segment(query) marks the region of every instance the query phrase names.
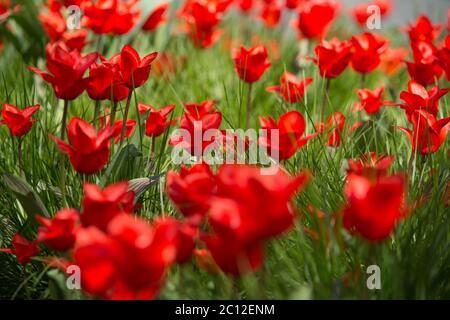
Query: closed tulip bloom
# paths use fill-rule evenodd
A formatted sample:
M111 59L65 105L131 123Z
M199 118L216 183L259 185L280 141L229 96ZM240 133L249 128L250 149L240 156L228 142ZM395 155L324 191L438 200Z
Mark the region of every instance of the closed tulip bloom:
M269 92L275 92L279 94L286 102L296 103L302 100L305 94L307 87L313 82L313 78L298 79L294 74L288 72L284 72L281 78L279 86L273 86L266 89Z
M240 50L234 49L232 55L236 72L241 80L246 82L251 83L258 81L264 73L271 65L270 61L267 60L267 51L265 47L261 45L252 47L247 50L244 46L240 46Z
M326 134L327 140L327 145L333 147L337 147L341 145L343 131L345 126L346 118L344 114L340 112L335 112L330 115L325 123L318 123L315 125L317 130L319 134Z
M30 263L32 258L38 255L40 250L39 250L37 241L30 241L25 238L19 234L15 234L12 240L12 248L0 248L0 252L10 253L15 255L19 263L23 265Z
M73 117L67 127L68 133L69 144L51 135L51 137L57 144L61 151L69 156L71 164L77 172L84 174L93 174L101 170L108 163L110 152L110 140L114 135L114 130L111 126L101 130L97 133L92 125L82 119Z
M309 135L305 135L306 127L306 123L301 113L297 111L291 111L282 115L279 119L277 124L271 116L267 119L260 117L261 128L267 130L267 135L259 138L259 143L268 149L268 154L272 154L274 153L273 149L277 149L279 160L285 160L291 157L302 147L307 144L310 139L318 135L317 133ZM278 145L274 145L272 141L272 134L278 134Z
M347 67L352 56L352 43L349 41L340 41L336 38L334 38L330 41L323 40L320 44L316 46L315 51L317 58L312 59L319 68L321 76L331 79L338 77Z
M384 85L374 90L366 89L356 89L356 92L360 98L360 102L355 103L354 107L354 111L365 110L369 114L377 114L382 106L391 106L395 103L387 101L383 101L382 96L384 92Z
M386 239L391 235L399 221L405 216L405 211L403 207L405 192L405 180L403 176L399 175L381 177L376 180L372 180L363 176L354 174L350 174L345 188L345 195L347 200L347 204L343 210L343 221L344 227L352 233L360 236L372 242L378 242Z
M37 241L44 242L47 247L53 250L64 251L71 249L75 245L77 224L79 220L79 212L73 209L62 209L51 219L46 218L38 215L36 218L41 225L38 231Z
M421 15L416 20L415 24L411 24L405 29L408 34L411 42L419 41L423 41L431 43L436 39L437 39L443 27L439 24L433 25L429 18L427 16Z
M0 120L0 125L7 125L12 136L20 137L26 134L30 130L32 126L38 119L31 119L34 113L38 111L40 107L40 105L29 106L22 110L21 110L14 106L7 103L3 105L1 116L4 119Z
M367 73L371 72L377 68L380 64L381 60L380 58L381 54L385 52L388 46L388 41L383 39L377 36L372 33L366 32L356 36L352 36L353 50L353 55L351 61L351 65L354 70L360 73Z
M134 194L132 191L128 191L128 182L121 182L107 186L103 191L97 185L88 183L84 184L84 195L82 207L81 221L84 226L94 226L105 231L110 221L116 216L122 213L131 213L134 207Z
M426 155L437 152L440 147L446 139L450 126L450 117L437 120L435 116L423 110L417 110L409 116L409 120L414 128L411 130L407 128L399 127L396 127L404 132L408 137L412 147L412 152L418 151L421 155Z
M53 44L49 44L46 48L47 65L48 73L33 67L29 67L29 69L42 77L47 82L51 84L57 97L64 100L74 100L86 89L90 80L89 78L83 78L85 71L94 63L98 56L98 53L93 53L83 56L76 50L70 51L64 43L58 42Z
M336 17L339 6L335 1L318 1L314 0L304 3L299 9L298 19L296 23L296 26L302 36L309 39L314 38L323 39L325 36L330 26Z

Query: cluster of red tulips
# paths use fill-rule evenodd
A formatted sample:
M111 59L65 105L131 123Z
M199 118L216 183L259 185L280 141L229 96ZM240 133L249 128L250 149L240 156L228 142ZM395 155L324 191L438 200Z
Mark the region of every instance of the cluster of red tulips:
M40 225L35 239L31 241L16 233L11 248L0 250L15 254L20 264L26 264L39 254L42 245L55 252L65 253L42 259L49 266L64 269L73 264L80 267L82 286L85 293L107 299L153 298L159 291L170 266L190 262L194 257L199 266L210 272L222 271L235 276L257 270L263 264L264 244L292 228L300 216L294 204L294 197L315 175L306 170L292 177L282 166L274 175L262 175L257 166L224 164L214 168L203 162L168 172L165 192L181 215L177 218L167 216L157 218L150 222L134 214L140 209L127 182L114 183L102 189L93 184L84 183L84 196L79 209L63 208L51 218L35 216ZM411 144L411 159L417 152L424 156L437 152L444 141L450 128L450 117L443 118L438 102L450 90L436 85L443 74L450 80L450 35L441 43L436 42L443 28L422 15L407 28L413 60L406 62L407 48L389 48L389 41L378 34L366 31L347 40L326 37L341 8L336 1L288 0L283 4L275 0L187 0L176 14L177 21L196 47L205 49L213 46L224 32L220 25L226 13L236 6L244 15L256 12L268 27L277 27L288 10L299 16L292 25L301 39L307 39L315 45L312 56L306 58L315 64L326 86L321 113L308 131L303 100L310 85L320 79L300 78L291 70L280 74L280 83L267 88L291 108L277 119L259 116L260 128L268 130L268 135L254 142L271 150L276 149L280 160L287 161L312 140L321 140L329 148L339 148L364 122L346 123L346 114L328 111L326 100L331 98L329 88L331 80L340 77L348 67L361 75L361 87L356 91L353 111L375 116L382 107L398 107L404 110L410 128L396 127L408 136ZM202 133L209 129L223 130L222 116L214 100L184 104L185 114L174 119L175 104L159 108L143 103L136 103L136 119L129 119L133 93L148 82L152 67L160 55L156 52L140 55L132 45L125 45L120 52L108 58L100 52L82 53L90 35L124 35L137 27L142 13L137 7L138 1L101 0L95 1L76 0L68 1L49 0L38 16L50 40L46 48L46 71L30 66L29 70L38 75L53 89L54 95L65 104L58 136L48 133L63 155L67 155L74 170L84 176L99 173L110 162L113 142L122 145L142 128L151 141L150 158L156 139L176 125L194 135L200 122ZM342 209L335 214L336 222L341 221L348 232L372 242L388 239L400 221L409 215L411 207L407 202L408 173L388 174L395 157L368 153L355 160L349 160ZM250 128L250 118L255 113L252 107L252 87L272 66L265 45L242 46L231 53L237 75L248 87L246 128ZM11 134L21 142L39 118L40 105L20 108L4 103L0 123L8 126ZM385 100L383 84L373 89L366 87L366 76L379 69L390 75L394 74L405 65L411 79L400 95L401 103ZM92 102L93 119L68 118L70 104L85 92ZM167 18L170 3L164 3L151 12L142 25L143 32L154 32ZM83 10L82 29L68 31L63 11L70 5L77 5ZM167 142L173 146L180 145L195 156L194 143L174 134ZM363 26L369 18L366 3L351 11L357 23ZM383 16L391 11L391 3L386 0L375 0ZM126 101L121 120L118 107L119 101ZM12 9L0 3L0 16ZM273 144L270 136L279 133L279 143ZM213 141L204 141L201 152ZM19 143L20 162L22 151Z

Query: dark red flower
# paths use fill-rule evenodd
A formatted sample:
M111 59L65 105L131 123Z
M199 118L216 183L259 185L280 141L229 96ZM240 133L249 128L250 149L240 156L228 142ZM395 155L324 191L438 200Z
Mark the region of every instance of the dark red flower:
M371 72L376 69L379 65L381 61L380 57L386 50L388 46L388 41L372 33L368 32L365 32L357 36L352 36L352 41L354 50L353 55L351 61L351 65L354 70L360 73L367 73Z
M39 252L39 247L38 249L37 241L30 241L23 237L19 234L15 234L12 240L12 248L0 248L0 252L10 253L16 255L17 259L20 263L24 265L30 263L32 258L36 256Z
M406 28L411 42L420 41L424 41L430 43L437 39L441 31L442 26L438 24L434 26L427 16L422 15L417 18L416 23L410 25Z
M299 9L298 19L296 23L296 26L303 37L308 38L318 38L323 39L325 36L330 26L336 17L339 6L335 1L320 1L312 0L304 3Z
M347 67L352 56L352 43L349 41L340 41L336 38L334 38L330 41L323 40L320 44L316 46L315 51L317 58L312 59L319 68L321 76L332 79L338 77Z
M148 79L151 68L151 64L157 56L156 51L146 56L141 60L141 59L135 49L128 45L125 45L122 50L121 53L110 59L115 62L119 65L122 76L126 86L130 89L137 88L143 85Z
M153 32L163 23L166 21L166 17L164 15L170 6L169 2L163 2L154 8L147 19L142 28L144 31L148 31Z
M410 115L417 110L424 110L432 115L437 116L439 111L439 100L450 91L450 89L441 89L437 86L427 91L425 87L411 79L408 84L408 91L403 91L400 93L400 97L405 103L400 105L406 112L408 119L410 119Z
M37 241L46 243L44 244L51 249L59 251L65 251L70 249L75 245L77 224L79 220L79 212L73 209L63 209L56 213L52 220L38 215L35 217L41 225L38 231Z
M84 184L84 188L83 209L80 218L84 226L94 226L102 230L106 231L109 222L116 216L122 213L131 213L134 207L134 192L128 190L128 182L122 182L107 186L106 188L102 190L98 186L88 183Z
M313 82L313 78L305 78L300 80L293 74L288 72L284 72L281 78L279 86L273 86L266 89L269 92L276 92L287 102L296 103L302 100L305 94L307 87Z
M139 104L139 110L141 114L145 113L148 110L150 110L146 123L146 135L149 136L156 137L161 135L172 125L176 123L175 121L167 119L171 113L172 113L176 106L174 105L169 105L164 107L157 111L154 107L143 104Z
M388 101L383 101L382 96L384 92L384 85L374 90L366 89L355 89L360 99L360 102L355 103L354 107L354 111L356 112L361 110L365 110L368 114L377 114L382 106L391 106L395 103Z
M410 141L412 148L412 152L418 151L423 155L425 155L436 152L445 140L450 128L450 117L437 120L435 116L423 110L417 110L409 116L409 120L412 124L413 130L401 127L396 127L406 133Z
M285 7L292 10L297 9L297 7L301 4L303 4L304 0L285 0Z
M129 96L129 91L123 78L121 73L119 64L111 60L107 60L100 55L101 62L98 64L92 64L89 71L90 79L87 89L87 92L90 98L94 100L107 100L120 101L125 99Z
M244 46L240 46L240 50L234 49L232 53L232 57L234 62L236 72L241 80L246 82L251 83L258 81L267 69L271 66L271 62L267 60L267 51L265 47L261 45L252 47L247 50Z
M77 172L85 174L93 174L101 170L108 163L110 152L110 140L114 135L114 130L111 126L100 130L97 135L94 126L79 118L73 117L67 127L68 133L69 144L51 135L51 137L57 144L61 151L69 156L71 164Z
M109 34L122 35L128 33L138 22L140 15L140 10L135 10L134 8L140 0L132 0L128 1L118 0L99 0L97 1L83 1L81 7L83 11L83 15L82 22L84 26L90 28L95 34Z
M167 175L166 191L171 200L184 216L198 221L197 215L200 218L204 216L209 209L208 200L215 190L215 179L208 164L197 164L189 168L181 166L179 174L171 170Z
M29 106L22 110L21 110L14 106L7 103L3 105L1 116L4 119L0 120L0 125L6 124L10 131L11 135L20 137L26 134L30 130L32 126L38 119L31 119L34 113L38 111L40 107L40 105Z
M30 70L38 74L47 82L51 84L57 97L64 100L74 100L86 89L90 80L89 78L83 78L85 71L94 63L98 56L97 53L93 53L83 56L76 50L70 51L64 43L59 42L47 45L46 49L47 65L48 73L45 72L33 67L29 67Z
M442 75L442 69L439 65L434 63L430 64L425 64L406 61L408 72L411 78L422 85L426 86L428 85L435 84L436 80Z
M370 241L381 241L386 239L393 231L398 222L404 217L405 213L403 206L405 191L405 182L403 176L399 175L381 177L375 180L356 174L350 174L347 179L347 183L345 189L345 194L348 202L343 210L343 221L344 227L352 233L355 233Z
M271 116L267 119L260 117L260 124L262 128L267 130L267 134L259 138L259 143L263 146L268 149L268 154L274 154L274 148L278 154L279 160L285 160L291 157L302 147L307 144L309 140L317 135L317 133L305 136L304 134L306 130L306 123L301 113L297 111L291 111L282 115L279 119L277 124ZM272 137L274 134L278 134L278 140L273 144Z
M381 177L387 176L389 168L390 168L395 158L392 156L385 156L383 155L378 157L375 151L367 154L362 155L360 159L353 160L351 159L348 160L348 174L360 175L370 179L377 179Z

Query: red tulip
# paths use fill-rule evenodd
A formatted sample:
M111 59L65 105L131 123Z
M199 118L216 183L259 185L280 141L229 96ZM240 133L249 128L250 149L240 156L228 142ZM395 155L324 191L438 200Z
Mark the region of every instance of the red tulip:
M40 107L40 105L29 106L22 110L19 109L12 105L5 103L3 106L1 114L3 119L0 121L0 125L6 124L10 131L11 135L15 136L20 137L26 134L30 130L32 126L38 119L31 119L34 113L38 111Z
M412 148L412 152L419 151L423 156L431 153L435 153L446 139L450 126L450 117L438 120L437 120L435 116L423 110L418 110L411 114L409 120L412 124L414 130L406 129L408 128L396 127L405 133L406 133L410 141Z
M253 47L247 50L244 46L240 46L240 50L233 50L232 55L235 67L236 72L241 80L246 82L251 83L258 81L264 73L271 65L270 61L267 60L267 51L265 47L261 45Z
M355 89L360 99L360 102L355 103L354 108L354 112L359 111L364 109L368 114L377 114L382 106L391 106L395 104L392 102L382 100L382 96L384 92L384 86L381 86L373 91L369 89Z
M276 2L275 2L268 4L264 4L262 10L260 14L261 19L267 27L272 28L276 27L279 23L281 18L282 9L280 5Z
M261 175L260 169L256 167L235 165L222 165L217 174L217 191L215 196L210 199L209 221L215 234L203 238L217 264L226 272L236 275L255 269L261 264L262 256L262 250L261 245L263 241L282 234L293 226L295 216L291 204L294 194L306 184L309 174L305 172L300 174L296 177L291 177L280 169L275 175ZM248 261L244 261L246 256Z
M281 78L280 82L281 82L280 86L273 86L266 89L269 92L276 92L287 102L296 103L302 100L305 94L307 87L313 82L313 78L307 78L299 80L294 74L288 72L284 72Z
M303 5L304 0L285 0L285 7L292 10L297 9L297 7L301 4Z
M305 136L304 134L306 130L306 123L301 113L297 111L291 111L282 115L279 119L277 124L271 116L267 119L260 117L260 122L262 129L268 130L266 136L260 137L259 142L262 146L268 148L268 154L273 154L273 149L277 150L279 156L279 160L285 160L291 157L302 147L307 144L309 140L317 135L317 133ZM279 136L278 145L272 145L272 134L276 133L271 131L276 129Z
M392 7L391 3L387 0L374 0L373 3L362 3L358 5L353 9L352 14L355 20L361 27L365 27L367 21L373 13L373 11L368 9L372 6L377 6L380 10L380 16L383 17L387 15L391 11Z
M386 75L390 76L396 74L404 65L403 63L408 54L408 50L405 48L389 48L380 56L381 62L380 68Z
M53 250L64 251L71 249L75 245L77 223L79 220L79 212L73 209L63 209L56 213L52 220L38 215L36 217L41 226L38 231L37 241L44 242L46 246Z
M79 266L83 271L81 275L81 282L83 290L106 299L150 299L156 295L162 283L166 268L175 261L177 253L177 231L173 226L166 224L151 226L143 220L126 214L119 214L108 225L106 233L92 227L80 230L77 235L77 243L73 255L75 264Z
M363 176L354 174L350 174L347 179L347 183L345 189L345 194L348 202L343 210L343 221L344 227L352 233L358 234L368 240L373 242L385 240L393 231L398 222L404 217L406 211L402 208L405 194L405 182L403 176L399 175L381 177L376 180L372 180Z
M163 23L167 20L164 16L170 5L169 2L164 2L155 7L147 19L142 28L144 31L148 31L153 32Z
M381 62L380 55L385 52L388 46L388 41L380 38L379 36L376 36L372 33L366 32L354 37L353 35L352 40L354 51L351 61L351 65L354 70L360 73L367 73L371 72L377 68Z
M83 78L85 71L94 63L97 58L97 53L92 53L82 57L78 51L69 51L66 45L60 42L50 44L46 47L47 67L49 74L34 67L29 67L30 70L41 76L44 80L52 85L56 95L59 99L68 100L74 100L86 89L90 80L89 78Z
M167 175L166 191L171 200L184 216L198 221L205 215L209 208L208 200L215 190L215 179L210 167L206 164L197 164L188 169L184 166L181 166L180 173L170 171Z
M437 54L438 56L437 61L445 73L446 77L447 80L450 81L450 36L447 36L443 46L438 52Z
M156 51L146 56L141 60L141 59L135 49L128 45L125 45L122 50L121 53L110 59L115 62L120 66L120 70L124 81L126 86L130 89L137 88L143 85L148 79L151 68L151 64L157 56Z
M438 38L442 28L442 26L438 24L437 25L433 25L429 18L423 15L418 17L415 24L412 24L407 27L406 30L408 33L411 42L419 41L423 41L431 43Z
M313 58L314 63L319 66L320 73L322 77L325 77L330 79L338 77L347 67L352 56L352 43L349 41L340 41L336 38L334 38L330 41L323 40L321 44L316 46L315 51L317 59Z
M325 36L331 24L336 17L339 6L335 1L320 1L312 0L314 1L309 1L299 8L299 16L296 25L302 36L309 39L312 38L318 38L323 39Z
M176 123L175 121L168 120L169 115L172 113L175 108L175 105L169 105L164 107L157 111L154 107L141 104L139 104L140 112L145 111L148 106L150 110L146 123L146 136L156 137L161 135L172 125Z
M348 175L353 174L363 176L370 179L378 179L381 177L387 176L389 168L390 168L395 158L392 156L382 156L378 157L375 152L370 152L372 153L365 154L359 159L355 160L349 159L348 162Z
M409 120L411 115L417 110L424 110L432 115L437 116L439 111L439 100L450 91L450 89L441 89L437 86L434 87L428 91L427 91L425 87L418 83L412 80L410 80L408 84L408 91L404 91L400 93L400 97L405 103L400 105L406 112Z
M65 32L60 40L66 44L66 46L72 50L77 50L81 52L85 46L86 46L87 42L88 31L85 29L81 29L69 32Z
M194 118L194 119L199 120L206 115L209 114L216 112L214 105L215 105L216 101L214 100L206 100L202 102L198 104L199 103L185 103L184 106L188 114Z
M345 115L340 112L335 112L331 115L330 115L325 124L321 123L316 124L316 128L319 134L326 134L328 139L327 144L329 146L333 146L337 147L340 146L342 138L341 136L343 132L345 124L346 119Z
M30 241L26 239L19 234L15 234L12 240L12 248L0 248L0 252L10 253L16 255L18 262L24 265L31 262L31 258L35 257L39 253L39 249L36 241Z
M110 126L114 129L114 133L113 137L114 139L114 143L117 144L120 142L121 132L123 125L123 120L119 119L114 122L114 124L111 124L111 116L102 116L104 117L100 117L100 128L110 127ZM125 138L130 138L134 133L137 124L136 120L132 120L131 119L127 120L126 125ZM108 113L110 112L110 108L106 108L104 112Z
M107 163L109 158L110 152L109 148L110 144L110 140L114 135L114 130L111 126L101 130L97 134L93 126L87 122L79 118L73 117L67 127L68 131L69 144L53 136L50 137L55 141L62 152L68 155L73 166L76 171L83 174L93 174L101 170Z
M107 186L106 188L102 190L98 186L88 183L84 184L84 188L83 209L80 218L84 226L94 226L104 231L106 231L108 224L113 218L122 213L131 213L134 207L134 192L128 190L128 182L122 182Z
M425 64L406 61L408 72L411 78L422 85L426 86L428 85L435 84L436 80L442 75L442 70L439 65L434 63L430 64Z
M139 0L124 1L122 0L99 0L97 1L83 1L81 7L83 11L83 17L82 21L83 25L91 29L95 34L107 34L122 35L128 33L138 22L140 14L140 10L134 10L134 8L139 1Z
M254 6L254 0L238 0L238 4L239 8L242 12L248 12L252 10Z
M127 87L120 71L120 66L112 60L107 60L100 56L101 60L100 64L93 64L90 68L90 80L87 88L87 92L90 98L94 100L107 100L120 101L126 99L129 94L129 90Z

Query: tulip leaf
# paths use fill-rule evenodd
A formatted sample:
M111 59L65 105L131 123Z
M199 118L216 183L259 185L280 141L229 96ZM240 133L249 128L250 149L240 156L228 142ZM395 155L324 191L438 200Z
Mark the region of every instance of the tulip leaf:
M129 181L129 190L134 192L135 194L135 201L147 191L150 187L151 186L160 181L161 177L166 173L160 173L162 174L156 176L148 177L133 179Z
M5 182L7 185L17 198L20 203L28 216L28 220L34 221L34 218L36 214L42 215L48 217L50 217L49 213L39 196L33 189L24 179L9 173L4 173L3 175Z
M101 181L101 185L104 187L106 183L109 178L115 178L119 180L129 180L126 178L127 172L134 168L134 160L142 155L138 148L133 144L128 144L119 151L117 153L112 160L105 173Z

